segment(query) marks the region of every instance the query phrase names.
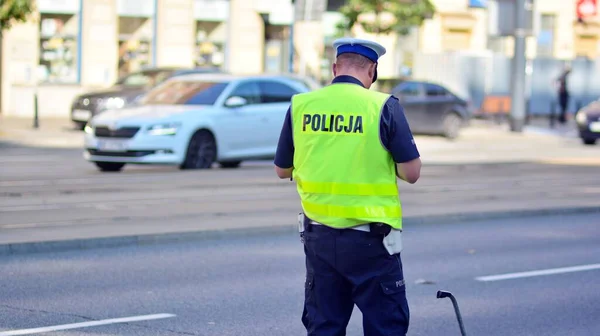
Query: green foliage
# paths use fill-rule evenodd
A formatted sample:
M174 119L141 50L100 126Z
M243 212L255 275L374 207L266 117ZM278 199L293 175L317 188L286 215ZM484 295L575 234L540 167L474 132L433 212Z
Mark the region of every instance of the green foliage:
M350 31L355 24L359 24L367 33L380 34L388 34L394 32L400 35L405 35L409 34L412 27L420 26L424 20L433 16L435 8L429 0L348 0L345 5L338 10L344 16L345 20L337 25L338 34ZM390 23L382 22L381 17L381 13L389 13L395 18ZM366 20L358 17L363 14L372 14L376 20Z
M5 30L10 28L13 23L26 21L29 15L34 9L33 0L1 0L0 9L0 33Z

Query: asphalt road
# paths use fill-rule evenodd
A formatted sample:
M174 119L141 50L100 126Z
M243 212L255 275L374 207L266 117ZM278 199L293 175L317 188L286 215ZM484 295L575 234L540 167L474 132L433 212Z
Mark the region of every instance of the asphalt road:
M46 333L49 335L179 335L302 335L301 315L304 274L301 244L293 233L198 242L14 256L0 258L0 336L7 331L151 314L175 314L168 318L124 324L114 324ZM403 258L412 318L410 335L460 335L450 300L436 300L435 294L438 289L450 290L458 297L468 335L600 335L600 269L482 282L475 277L600 263L600 219L594 214L452 224L436 224L406 227ZM347 335L361 335L360 312L356 310ZM422 284L423 279L435 284Z

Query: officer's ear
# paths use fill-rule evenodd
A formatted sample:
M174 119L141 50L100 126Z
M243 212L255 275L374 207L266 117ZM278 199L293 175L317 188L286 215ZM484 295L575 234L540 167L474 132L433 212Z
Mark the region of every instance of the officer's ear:
M335 63L333 63L332 68L332 70L334 77L337 76L337 64Z
M373 69L372 83L373 83L377 80L378 74L377 69L378 63L374 63L373 66L374 66Z

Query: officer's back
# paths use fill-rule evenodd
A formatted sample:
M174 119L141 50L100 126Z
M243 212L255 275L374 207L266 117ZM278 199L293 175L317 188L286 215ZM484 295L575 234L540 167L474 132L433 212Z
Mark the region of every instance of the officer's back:
M334 43L337 53L332 85L316 91L294 96L282 130L275 160L277 174L281 178L294 177L303 210L300 221L300 231L305 247L307 273L304 311L302 319L309 335L344 335L354 304L362 310L365 335L403 335L408 331L409 311L406 299L401 258L402 209L398 191L397 177L414 184L419 177L421 164L417 150L401 106L395 97L368 89L377 78L377 60L386 52L383 47L373 42L353 39L341 39Z

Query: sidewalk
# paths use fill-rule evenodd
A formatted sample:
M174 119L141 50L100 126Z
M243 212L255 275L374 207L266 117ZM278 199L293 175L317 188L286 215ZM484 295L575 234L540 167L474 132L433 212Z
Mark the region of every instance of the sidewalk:
M13 145L32 146L46 148L82 148L83 144L83 134L81 130L76 130L70 120L65 119L51 118L40 119L37 129L33 127L33 119L25 118L5 118L0 118L0 141Z
M548 116L538 116L531 119L527 125L525 125L523 133L533 135L544 135L561 137L566 138L578 138L578 133L576 125L573 119L568 120L566 124L560 124L557 120L552 127ZM475 122L478 126L485 125L493 128L509 132L510 128L507 121L500 124L497 123L492 120L476 120Z

